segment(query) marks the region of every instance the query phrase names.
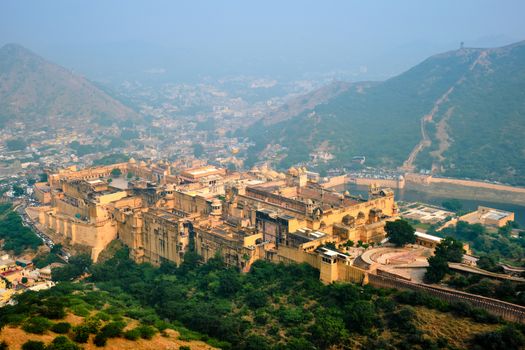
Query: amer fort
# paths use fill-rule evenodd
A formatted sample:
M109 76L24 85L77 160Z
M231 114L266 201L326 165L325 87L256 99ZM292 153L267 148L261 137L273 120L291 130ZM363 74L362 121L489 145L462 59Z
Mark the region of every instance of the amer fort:
M163 161L136 161L132 158L128 162L79 170L73 167L48 173L48 181L34 184L34 194L41 205L25 209L38 229L72 251L89 253L95 262L113 240L118 240L129 248L130 258L137 262L158 265L166 261L180 265L186 252L193 251L199 254L204 262L218 256L229 266L237 267L241 272L247 272L255 261L262 259L278 263L306 263L318 269L322 283L349 282L391 288L425 291L436 297L448 300L466 302L512 321L525 322L525 308L484 297L424 284L422 279L429 257L442 238L416 231L416 243L397 248L389 243L384 229L387 222L399 219L399 210L392 189L370 184L367 198L333 190L318 175L303 168L292 167L285 173L275 171L265 166L255 167L246 172L230 171L214 165L200 164L189 166ZM475 270L466 253L465 261L454 268Z

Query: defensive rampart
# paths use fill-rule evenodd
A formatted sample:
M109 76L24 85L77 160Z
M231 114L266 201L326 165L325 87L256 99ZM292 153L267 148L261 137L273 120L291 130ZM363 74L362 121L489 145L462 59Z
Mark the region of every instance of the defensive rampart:
M390 277L368 274L368 283L374 287L383 288L392 288L404 290L420 291L431 295L437 298L450 302L464 302L476 307L483 309L492 314L508 321L520 323L525 323L525 307L490 298L458 291L410 282Z

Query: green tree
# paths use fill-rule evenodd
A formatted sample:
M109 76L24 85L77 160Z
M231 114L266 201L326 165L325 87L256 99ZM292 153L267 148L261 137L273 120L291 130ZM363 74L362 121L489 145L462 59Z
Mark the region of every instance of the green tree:
M27 142L20 138L15 138L17 139L13 139L6 141L6 147L7 147L9 151L13 151L24 150L27 146Z
M126 323L124 322L115 322L115 321L107 324L101 328L100 332L104 337L109 338L113 338L118 337L122 335L122 332L126 325Z
M265 337L259 335L253 334L251 334L245 338L242 343L242 348L248 350L269 350L272 348L271 347L268 341Z
M147 325L141 325L135 328L140 332L140 334L141 338L146 339L152 339L156 332L155 328L152 327Z
M78 350L82 349L80 347L65 336L57 336L46 348L46 350Z
M80 276L85 273L92 264L92 260L88 254L79 254L81 255L74 256L69 259L69 264L62 267L56 268L52 270L52 277L53 281L70 281Z
M477 266L482 269L493 272L499 273L503 272L503 267L498 264L498 257L492 254L487 254L489 255L484 255L479 258L477 262Z
M141 333L139 329L135 328L133 329L131 329L124 332L124 337L129 340L137 340L141 337Z
M199 143L194 143L192 147L193 149L193 153L195 157L196 158L200 158L204 153L204 149L203 145Z
M3 209L0 218L0 239L4 239L3 248L4 251L14 251L14 255L19 255L26 249L35 249L42 245L42 242L30 228L24 226L21 218L17 213L13 211L11 205L7 204L2 206Z
M58 334L67 334L71 328L71 324L67 322L60 322L53 324L51 327L51 331L52 331Z
M451 237L446 237L437 245L433 256L428 259L429 266L428 267L424 278L427 283L436 283L442 280L449 271L448 262L461 262L464 253L463 244L462 242Z
M111 170L111 176L116 177L118 177L122 175L122 171L118 168L115 168Z
M73 330L74 335L73 336L73 340L78 343L87 343L90 333L89 329L84 325L80 325L76 327Z
M478 334L473 338L472 343L474 349L505 350L515 350L522 349L525 344L525 337L514 325L508 325L496 331L491 331L479 334Z
M113 164L126 162L129 160L129 156L119 153L114 154L108 155L96 160L93 162L93 166L107 165L111 165Z
M345 311L344 317L345 323L347 328L361 333L364 333L371 329L373 325L376 318L376 311L372 303L368 301L364 300L360 300L348 306L348 308Z
M40 341L29 340L22 345L22 350L43 350L45 349L45 345L44 342Z
M112 149L118 148L122 148L126 146L126 144L122 139L118 138L112 138L109 144L109 148Z
M47 182L48 180L48 174L46 173L42 173L40 174L39 175L39 182Z
M19 197L25 194L26 192L21 186L14 184L12 187L12 189L14 196Z
M443 257L446 261L460 263L463 259L463 255L465 252L463 248L463 242L448 236L441 241L437 246L435 250L435 255Z
M238 272L234 270L226 270L220 273L220 276L218 292L221 296L227 297L235 294L241 287L240 277Z
M463 207L462 202L457 199L450 199L445 201L444 202L443 200L442 205L444 208L453 212L459 212Z
M393 222L391 221L387 222L385 226L385 230L389 239L389 241L399 247L409 243L415 243L416 239L415 230L408 222L404 220L399 219Z
M426 283L437 283L443 279L446 274L449 270L448 263L445 258L441 256L435 255L436 256L429 257L428 260L429 265L425 274L424 279Z
M53 254L60 254L63 248L63 245L60 243L55 244L51 249L50 252Z
M42 334L49 329L52 325L51 321L44 317L32 317L25 321L22 327L23 330L29 333L40 334Z
M96 334L93 340L93 343L98 347L103 347L106 345L107 341L108 338L101 332L100 332Z
M309 329L311 336L311 341L318 346L323 349L325 349L338 344L348 337L348 333L345 327L343 320L337 317L329 315L320 315L316 320L316 321Z

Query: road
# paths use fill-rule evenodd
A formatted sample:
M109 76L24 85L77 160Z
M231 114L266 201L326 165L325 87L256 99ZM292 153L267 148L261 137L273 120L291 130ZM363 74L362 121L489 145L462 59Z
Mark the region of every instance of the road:
M55 244L50 237L40 230L38 228L28 216L25 210L27 207L27 200L15 206L13 209L15 211L19 214L22 219L23 225L30 228L43 242L47 246L51 249L55 246ZM62 260L67 263L70 257L69 253L63 249L56 255Z

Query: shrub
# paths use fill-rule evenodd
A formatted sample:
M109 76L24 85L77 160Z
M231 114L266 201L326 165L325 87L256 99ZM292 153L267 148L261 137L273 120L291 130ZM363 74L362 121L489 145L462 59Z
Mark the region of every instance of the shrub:
M107 341L108 338L101 332L100 332L96 334L93 340L93 343L98 347L102 347L106 345Z
M257 324L263 325L267 323L270 318L268 314L262 310L260 309L256 311L254 319L255 320Z
M154 325L160 332L164 331L169 328L170 328L171 325L167 322L162 320L157 320Z
M73 340L78 343L85 343L88 341L90 333L89 328L83 325L82 325L75 327L73 331L74 331Z
M525 344L525 337L515 326L511 325L507 325L500 329L495 331L491 331L484 333L478 334L473 338L472 343L475 349L485 349L489 348L492 349L513 350L522 349Z
M45 345L44 342L40 341L29 340L22 345L22 350L43 350L45 349Z
M144 339L152 339L156 332L155 328L152 327L147 325L141 325L136 328L137 329L138 329L140 333L140 336Z
M104 312L111 315L118 315L120 314L122 310L121 309L117 307L112 305L113 306L109 306L106 310L105 308Z
M107 338L111 338L118 337L121 335L123 330L127 323L123 322L111 322L109 323L100 329L102 330L98 333L103 335Z
M98 313L97 313L95 317L99 319L100 320L105 321L109 321L111 318L112 317L108 314L104 312L100 312Z
M67 322L60 322L52 325L50 329L54 332L58 334L67 334L71 328L71 324Z
M203 335L195 331L192 331L182 326L178 326L174 328L176 329L175 330L179 332L179 334L178 339L183 341L200 340L202 339Z
M73 343L70 339L64 336L57 336L46 348L46 350L80 350L80 348L77 344Z
M124 320L123 316L119 314L114 314L116 315L112 315L112 320L116 322L120 322Z
M417 328L414 323L415 317L416 319L416 314L415 310L411 307L405 306L390 316L390 320L391 328L395 329L406 334L412 334L416 332Z
M89 317L84 319L82 326L86 328L88 332L92 334L96 334L98 331L101 325L101 321L97 318L93 317Z
M139 339L141 337L141 333L139 329L135 328L124 332L124 338L130 340L134 341Z
M182 345L184 346L181 346L180 345L179 350L191 350L190 346Z
M84 317L88 317L90 313L88 309L83 305L75 305L70 308L73 314L77 316Z
M47 299L45 304L39 308L39 312L41 316L51 319L61 319L65 317L66 313L64 307L64 302L60 298L52 297Z
M50 322L47 318L41 317L34 317L25 321L22 327L23 330L29 333L40 334L42 334L49 329L52 325L51 320Z
M446 283L449 285L458 288L463 288L468 286L469 284L467 278L462 275L456 275L458 276L454 276Z
M24 314L11 314L5 316L6 322L12 325L17 326L22 325L26 317L26 315Z

